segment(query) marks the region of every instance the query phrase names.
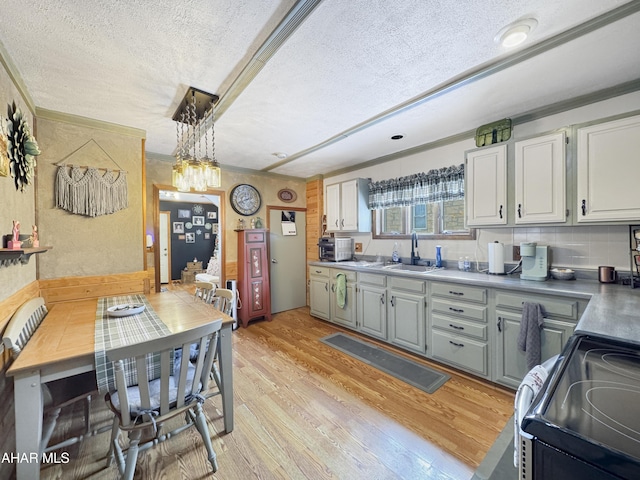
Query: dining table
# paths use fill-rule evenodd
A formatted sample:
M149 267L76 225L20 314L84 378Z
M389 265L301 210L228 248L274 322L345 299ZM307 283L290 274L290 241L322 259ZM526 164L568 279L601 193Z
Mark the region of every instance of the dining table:
M43 402L41 384L54 380L96 370L96 344L97 312L100 301L105 299L93 298L53 304L45 318L7 371L14 379L16 446L16 476L18 480L25 479L34 480L39 478L41 462L40 447L43 424ZM157 293L153 292L144 295L144 300L149 304L166 327L163 331L176 333L200 326L219 318L223 319L220 335L219 362L224 429L227 434L233 430L232 334L234 319L210 305L196 298L185 289L167 289Z

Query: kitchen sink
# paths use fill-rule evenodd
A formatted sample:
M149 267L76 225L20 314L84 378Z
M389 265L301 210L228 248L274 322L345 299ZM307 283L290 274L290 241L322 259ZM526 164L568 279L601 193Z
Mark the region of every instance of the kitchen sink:
M406 271L420 273L429 273L438 270L442 270L444 267L427 266L423 265L415 265L405 264L397 263L399 264L394 264L383 267L385 269Z

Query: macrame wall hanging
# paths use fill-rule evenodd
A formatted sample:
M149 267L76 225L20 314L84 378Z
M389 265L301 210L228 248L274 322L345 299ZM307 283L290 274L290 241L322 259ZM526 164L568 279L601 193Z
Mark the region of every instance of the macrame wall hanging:
M83 215L93 217L114 213L128 207L128 195L126 171L122 170L117 163L95 140L91 139L55 165L59 167L56 175L55 194L56 206L74 214ZM119 169L115 171L102 168L67 164L63 163L91 143L95 144Z

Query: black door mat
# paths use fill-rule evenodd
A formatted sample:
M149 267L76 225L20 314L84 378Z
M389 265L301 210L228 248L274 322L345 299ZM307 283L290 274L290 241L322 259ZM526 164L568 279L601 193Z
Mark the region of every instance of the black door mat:
M342 333L336 333L320 339L320 341L344 353L360 360L411 385L428 393L433 393L451 377L448 375L437 371L401 356L387 351L377 346Z

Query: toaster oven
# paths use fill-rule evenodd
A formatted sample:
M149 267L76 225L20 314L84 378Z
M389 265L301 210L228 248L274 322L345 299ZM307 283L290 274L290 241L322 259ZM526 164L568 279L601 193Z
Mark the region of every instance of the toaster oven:
M319 252L319 259L323 261L333 261L335 262L352 260L354 249L354 243L353 238L320 237L318 242Z

